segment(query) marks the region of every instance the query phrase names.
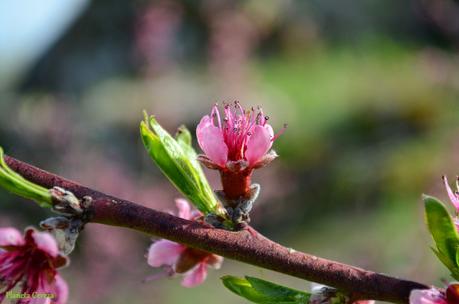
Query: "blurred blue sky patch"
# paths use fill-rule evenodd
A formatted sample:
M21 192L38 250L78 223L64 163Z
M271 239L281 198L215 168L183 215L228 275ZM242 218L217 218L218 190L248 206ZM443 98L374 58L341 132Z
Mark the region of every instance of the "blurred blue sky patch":
M37 60L65 30L88 5L89 1L85 0L4 0L0 2L0 18L1 22L0 31L0 90L9 86Z

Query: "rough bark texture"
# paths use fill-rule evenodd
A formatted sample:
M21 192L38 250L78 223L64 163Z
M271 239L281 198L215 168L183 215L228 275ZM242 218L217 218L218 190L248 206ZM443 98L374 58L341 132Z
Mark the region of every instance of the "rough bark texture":
M429 288L424 284L392 277L300 252L287 248L261 236L255 237L247 231L233 232L208 227L200 223L192 222L118 198L110 196L34 167L11 157L5 156L6 163L14 170L30 181L48 188L59 186L71 191L78 197L89 195L94 199L90 210L91 222L129 228L156 236L185 244L191 247L208 251L229 258L303 279L316 282L337 288L350 293L354 299L372 299L400 303L408 303L408 298L411 290Z

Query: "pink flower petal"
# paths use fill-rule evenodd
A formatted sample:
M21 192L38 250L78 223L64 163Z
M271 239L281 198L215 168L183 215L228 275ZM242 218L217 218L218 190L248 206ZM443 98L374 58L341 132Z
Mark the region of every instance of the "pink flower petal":
M5 228L0 228L0 246L11 246L20 245L24 244L24 239L22 236L21 232L14 228L7 227Z
M264 127L267 129L271 139L271 143L272 141L273 136L274 138L274 131L271 125L267 124Z
M51 284L47 282L47 278L42 278L42 285L34 292L43 296L47 294L52 295L52 297L36 297L29 300L28 304L63 304L67 303L68 299L68 292L69 294L68 286L64 279L58 274L55 277L55 281L51 283Z
M182 281L182 286L190 288L195 287L203 283L207 276L207 265L205 262L201 262L203 263L200 263L194 268L190 271L186 273L183 280Z
M190 219L194 219L198 218L202 216L202 214L199 210L193 209L191 212Z
M253 129L252 134L248 140L247 144L247 148L245 153L245 157L249 164L251 166L255 165L268 151L272 145L272 135L273 131L270 125L266 124L265 126L256 125Z
M59 275L57 273L52 282L48 282L48 278L45 274L41 279L38 288L33 292L39 297L33 297L26 303L31 304L63 304L67 303L68 299L68 286L64 279ZM47 298L46 295L50 295Z
M443 180L448 194L450 200L452 204L453 204L457 211L459 211L459 199L457 195L453 192L449 184L446 176L443 176Z
M172 266L177 260L185 248L183 245L167 240L159 240L152 244L149 249L147 259L148 264L153 267L159 267L163 265L168 265Z
M56 280L55 285L55 292L57 299L56 303L54 304L63 304L67 303L68 299L69 290L68 286L66 282L60 275L56 275L55 280Z
M175 200L178 211L179 209L178 215L180 218L187 219L187 220L191 219L191 208L188 202L184 199L179 198Z
M223 257L213 254L211 255L210 255L206 262L207 264L215 269L220 269L224 259Z
M432 289L415 290L411 291L411 293L409 299L409 303L412 304L447 304L446 300L443 294L438 290L434 288L430 288Z
M51 298L49 297L33 297L25 303L30 304L56 304L54 303L53 303ZM40 290L35 291L36 294L42 294L49 293L44 291L39 289ZM22 302L17 302L20 303ZM24 303L23 301L22 303Z
M214 126L209 116L207 115L202 118L196 130L198 142L201 148L204 152L208 158L218 165L222 167L226 165L228 154L228 148L224 140L222 131L218 127Z
M56 241L52 235L46 232L39 232L33 229L30 230L32 230L31 235L37 247L42 250L46 252L53 257L57 257L59 255L59 251L58 246ZM26 233L28 233L27 230Z

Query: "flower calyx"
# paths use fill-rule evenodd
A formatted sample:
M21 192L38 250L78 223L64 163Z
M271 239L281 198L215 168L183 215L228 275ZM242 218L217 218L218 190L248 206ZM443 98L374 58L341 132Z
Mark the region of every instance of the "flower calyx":
M247 227L250 220L250 212L256 199L258 198L260 192L261 186L258 184L251 184L249 191L249 197L241 197L234 199L229 198L223 190L219 190L215 191L216 196L220 201L224 207L226 211L231 222L229 226L234 230L238 231L243 229ZM215 227L220 228L228 228L228 223L225 222L225 219L216 217L212 215L205 216L205 221Z

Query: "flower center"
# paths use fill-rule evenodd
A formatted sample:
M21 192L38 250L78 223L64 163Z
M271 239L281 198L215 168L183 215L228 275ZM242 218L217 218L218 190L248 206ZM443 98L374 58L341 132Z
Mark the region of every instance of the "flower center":
M35 247L25 246L14 246L14 250L8 251L0 252L0 299L5 296L5 294L21 281L23 281L23 286L21 292L26 293L33 293L41 286L52 281L55 277L56 272L52 263L51 257L43 251Z
M228 159L234 161L244 159L244 154L246 149L246 145L248 140L252 134L252 129L257 125L261 125L263 126L268 118L263 115L261 108L259 108L257 113L253 108L247 111L242 108L239 102L235 102L233 106L226 104L224 106L224 111L225 115L222 123L218 109L215 106L211 114L214 119L217 127L219 127L223 134L224 141L228 148Z

